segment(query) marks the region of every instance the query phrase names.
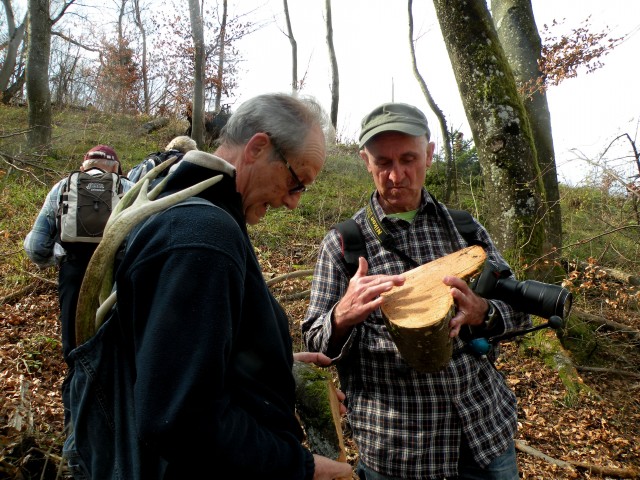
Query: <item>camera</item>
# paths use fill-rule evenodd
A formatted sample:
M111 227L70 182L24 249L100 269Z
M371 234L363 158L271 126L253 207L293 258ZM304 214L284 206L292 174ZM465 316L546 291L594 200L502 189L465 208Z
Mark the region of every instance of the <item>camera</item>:
M508 266L493 261L487 260L480 275L470 286L475 293L485 298L505 301L515 310L538 316L542 318L550 319L555 316L565 319L569 316L572 303L572 293L563 287L532 280L518 281L512 278L512 273Z

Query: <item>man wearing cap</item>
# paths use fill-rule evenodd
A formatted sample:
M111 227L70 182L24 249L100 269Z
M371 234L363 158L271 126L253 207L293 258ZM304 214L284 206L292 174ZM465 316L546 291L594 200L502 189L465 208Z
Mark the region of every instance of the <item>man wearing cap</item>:
M361 480L398 479L480 478L514 480L518 477L513 437L516 430L516 398L488 358L472 355L458 336L462 329L489 329L500 332L514 330L528 324L528 316L514 312L507 303L480 298L460 279L448 276L442 281L450 287L458 311L449 324L455 352L446 368L436 373L419 373L402 359L386 328L379 308L382 302L380 294L404 282L403 272L468 246L446 208L424 189L425 174L432 162L434 149L425 115L418 108L402 103L387 103L376 108L363 119L359 141L360 155L372 177L376 188L368 205L352 216L361 230L368 258L360 257L357 272L351 277L343 253L343 240L337 230L331 230L322 242L313 282L310 303L302 328L307 349L328 354L337 366L359 455L358 474ZM484 228L477 223L476 240L484 245L491 260L504 262ZM381 226L388 235L383 245L379 228L373 225Z
M42 269L55 265L59 266L58 278L58 288L63 356L70 369L69 354L75 345L75 312L82 280L90 259L98 243L76 243L62 242L59 237L59 226L57 220L58 208L69 177L65 177L53 186L48 194L31 230L24 240L24 248L28 257ZM116 173L121 176L121 184L125 193L134 184L123 177L120 161L114 149L106 145L98 145L90 149L84 156L79 170L92 175L97 175L103 172ZM66 382L63 386L63 401L65 405L65 413L67 413Z

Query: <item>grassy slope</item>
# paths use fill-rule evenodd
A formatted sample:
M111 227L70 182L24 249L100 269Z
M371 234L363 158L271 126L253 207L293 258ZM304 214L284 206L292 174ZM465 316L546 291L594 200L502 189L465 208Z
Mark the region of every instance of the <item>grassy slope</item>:
M126 171L150 152L161 149L174 136L182 133L184 126L177 123L150 135L139 133L139 126L147 119L105 115L95 112L69 111L55 114L54 149L49 157L22 154L24 135L19 132L26 127L26 109L0 107L0 252L0 297L25 290L25 294L0 305L0 318L12 357L1 366L4 387L19 393L19 386L12 385L13 380L24 375L35 383L33 396L44 395L58 405L57 393L62 373L60 362L52 364L57 352L56 302L54 285L56 274L54 269L39 271L23 256L22 241L34 219L50 186L68 171L78 166L84 151L98 143L113 144L122 160ZM330 152L326 165L295 211L277 210L269 212L263 223L249 229L265 273L277 274L313 266L319 242L331 225L351 215L366 203L372 187L371 180L353 148L337 147ZM565 250L566 256L585 262L589 257L603 258L609 265L638 272L638 228L599 237L592 242L581 243L633 218L629 202L605 196L595 189L563 189L563 205L566 245L577 244ZM59 442L59 408L51 407L41 416L36 412L36 422L46 422L48 426L38 425L37 430ZM291 319L296 350L302 348L299 337L299 323L306 307L306 300L283 302ZM273 291L282 299L291 293L308 288L308 278L275 285ZM514 364L502 367L510 374L510 383L515 384L541 372L521 371L517 357ZM522 390L518 394L528 408L544 408L539 400ZM604 307L611 298L601 294L596 299L595 309ZM592 291L584 290L581 300L582 306L594 298ZM567 414L555 400L551 399L560 419ZM17 169L8 169L13 157L28 163L15 163ZM638 422L637 405L632 403L630 412ZM561 476L532 475L526 478L561 478ZM539 472L545 467L538 462L532 469ZM29 337L20 337L23 326ZM534 428L531 435L538 435L539 431ZM540 423L532 420L533 428ZM43 284L42 278L52 283Z

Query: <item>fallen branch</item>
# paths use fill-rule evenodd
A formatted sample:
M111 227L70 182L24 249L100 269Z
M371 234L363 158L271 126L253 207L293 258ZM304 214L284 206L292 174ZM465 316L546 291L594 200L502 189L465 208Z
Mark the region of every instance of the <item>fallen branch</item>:
M313 274L314 270L312 269L306 269L304 270L300 270L292 272L278 276L266 281L268 287L272 286L283 281L301 277L305 277Z
M30 293L37 291L39 286L38 284L30 284L14 292L8 294L3 297L0 297L0 304L8 303L16 299L18 299ZM52 285L57 287L57 283L53 281L27 272L30 275L43 282L49 285Z
M606 273L610 277L621 282L636 286L640 286L640 277L631 274L617 269L602 267L597 265L596 270ZM585 269L593 266L585 262L580 262L580 268Z
M159 117L143 124L142 129L148 134L152 133L152 132L165 126L169 123L169 119L165 117Z
M597 326L601 326L618 332L628 334L639 340L640 340L640 332L630 326L606 319L602 317L588 313L588 312L581 310L577 308L573 308L571 314L580 320Z
M306 291L299 292L281 297L281 298L278 299L283 302L287 301L291 301L305 299L310 297L310 290L304 290Z
M605 476L612 476L618 478L636 478L640 473L632 468L624 468L608 467L573 461L566 461L555 459L528 445L524 441L515 439L516 450L523 452L546 461L546 462L574 472L576 468Z
M515 442L516 449L522 452L543 460L550 464L558 466L569 470L575 472L575 468L568 462L560 460L553 458L530 446L523 441L516 439Z
M576 370L580 371L611 374L614 375L619 375L628 376L634 378L640 379L640 374L638 373L625 370L596 367L580 366L576 366Z

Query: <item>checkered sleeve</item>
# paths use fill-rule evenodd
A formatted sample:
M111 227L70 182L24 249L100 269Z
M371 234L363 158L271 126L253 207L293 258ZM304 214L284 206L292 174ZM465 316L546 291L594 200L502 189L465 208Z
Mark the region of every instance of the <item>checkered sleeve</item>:
M336 360L345 354L353 341L354 331L341 346L331 346L332 325L331 321L334 307L346 292L350 278L343 260L342 249L338 234L335 230L331 230L326 236L321 244L319 256L315 268L312 285L310 303L302 327L303 339L308 350L321 352Z

